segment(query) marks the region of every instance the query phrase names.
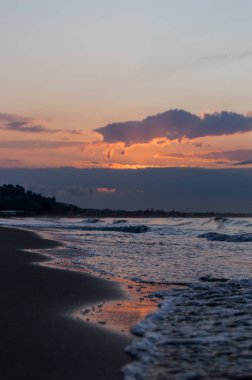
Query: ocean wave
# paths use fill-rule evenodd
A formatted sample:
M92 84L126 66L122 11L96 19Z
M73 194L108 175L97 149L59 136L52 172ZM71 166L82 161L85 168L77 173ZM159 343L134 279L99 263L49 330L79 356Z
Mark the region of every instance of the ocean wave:
M93 224L103 222L103 220L96 218L86 218L88 219L84 219L83 222L85 223L89 223Z
M115 224L123 224L129 222L125 219L114 219L112 223Z
M207 233L205 233L197 236L200 238L204 238L210 241L216 241L235 242L252 242L252 233L247 233L231 235L227 234L211 232Z
M206 276L202 276L198 279L202 282L227 282L229 279L221 277L215 277L211 275L204 275Z
M106 231L132 233L144 233L149 231L150 229L148 226L144 225L132 225L122 226L110 225L108 226L82 226L66 227L66 229L72 229L84 231Z
M144 233L150 231L150 227L142 224L136 225L121 225L119 222L119 225L112 224L108 225L92 225L102 221L94 219L95 220L87 222L87 220L83 221L90 225L83 225L77 224L67 225L55 223L50 224L46 223L41 224L25 223L12 223L11 226L19 228L27 228L35 230L44 230L51 229L49 230L74 231L106 231L128 233ZM3 224L0 223L0 225L5 225Z
M203 228L207 227L210 229L226 229L224 228L233 229L240 229L247 228L251 227L251 219L239 218L234 218L228 217L230 218L224 217L219 217L217 216L212 218L205 220L207 219L202 219L202 221L198 220L198 225L196 225L196 228L205 227Z
M252 338L251 332L252 328L251 314L252 310L252 280L235 280L224 282L194 284L185 289L176 289L164 292L164 300L160 303L158 311L149 315L133 329L133 333L138 336L126 350L135 360L123 369L124 380L154 380L170 378L174 380L201 379L245 378L252 370L251 352Z

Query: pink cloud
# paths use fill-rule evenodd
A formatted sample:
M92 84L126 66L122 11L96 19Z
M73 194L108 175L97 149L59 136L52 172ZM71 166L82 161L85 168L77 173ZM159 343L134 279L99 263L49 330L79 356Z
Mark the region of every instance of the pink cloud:
M96 191L99 193L108 193L106 194L115 193L117 191L116 188L100 187L95 189L97 190Z

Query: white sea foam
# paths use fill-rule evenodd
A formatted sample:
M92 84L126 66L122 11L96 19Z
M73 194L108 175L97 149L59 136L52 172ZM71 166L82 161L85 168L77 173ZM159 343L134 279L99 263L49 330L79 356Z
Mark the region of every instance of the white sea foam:
M185 289L178 290L163 294L165 298L161 303L158 311L150 315L133 329L134 333L139 336L126 350L135 358L134 362L125 367L123 371L125 380L148 380L171 379L177 380L196 379L215 379L244 378L252 373L251 349L252 345L252 322L251 318L252 306L252 280L236 280L223 283L216 283L192 285Z
M201 276L207 276L210 272L214 278L248 278L252 270L250 241L234 244L226 239L226 236L252 236L252 226L251 219L242 218L218 219L209 218L195 219L172 218L166 219L127 219L122 223L120 219L95 219L95 223L83 218L15 218L11 219L0 219L0 224L24 228L29 228L36 231L47 231L57 240L65 242L65 248L51 253L58 257L64 257L64 261L68 261L73 265L96 272L105 273L115 276L144 282L165 283L188 283L197 281ZM203 234L216 237L216 234L221 234L222 241L216 241L197 237Z

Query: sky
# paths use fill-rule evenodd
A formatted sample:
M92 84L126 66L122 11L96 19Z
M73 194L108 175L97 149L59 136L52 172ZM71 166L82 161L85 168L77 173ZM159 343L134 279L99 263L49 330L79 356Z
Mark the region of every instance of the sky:
M252 167L252 63L251 22L252 4L251 0L129 0L124 2L116 0L72 0L0 0L0 44L1 48L0 95L0 166L9 168L16 167L38 168L61 167L131 169L150 167L158 167L247 168Z

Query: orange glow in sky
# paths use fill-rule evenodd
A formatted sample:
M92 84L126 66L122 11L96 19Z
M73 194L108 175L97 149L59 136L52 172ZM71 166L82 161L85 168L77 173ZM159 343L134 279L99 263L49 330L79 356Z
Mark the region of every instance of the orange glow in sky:
M64 166L114 168L177 167L203 167L210 168L251 167L252 157L252 130L251 125L252 83L251 68L252 52L251 43L252 25L251 20L252 2L197 0L179 2L158 0L138 2L134 0L120 2L112 0L102 1L44 1L40 7L34 2L21 2L14 0L0 2L1 25L0 42L1 47L0 98L0 167L60 167ZM170 111L174 112L166 120L158 115ZM227 111L225 118L215 115L223 110ZM186 110L177 117L174 110Z
M234 133L229 135L213 136L204 136L192 138L171 139L162 136L153 138L150 142L138 143L127 146L122 142L109 143L104 141L104 137L99 133L93 130L84 131L71 129L65 130L53 126L53 123L33 120L27 122L15 120L9 124L5 130L6 121L2 121L2 139L0 143L1 151L1 166L6 167L53 167L72 166L82 168L92 167L136 169L148 167L191 167L224 168L231 167L235 165L248 167L252 165L252 151L251 146L252 132L240 133ZM8 129L11 123L14 129ZM97 191L106 191L102 188ZM23 128L28 128L24 132Z

